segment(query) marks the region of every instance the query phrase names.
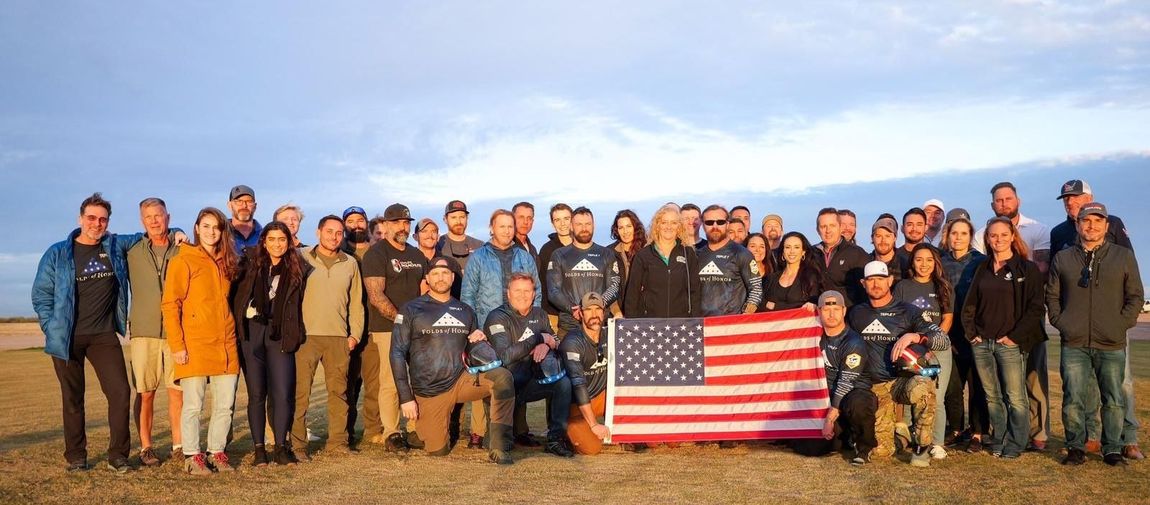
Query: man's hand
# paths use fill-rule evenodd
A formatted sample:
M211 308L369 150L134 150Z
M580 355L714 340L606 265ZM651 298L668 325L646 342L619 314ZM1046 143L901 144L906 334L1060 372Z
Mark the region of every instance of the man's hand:
M558 340L552 334L546 333L542 333L543 340L545 345L552 349L556 349L558 345Z
M413 400L401 404L401 409L403 414L406 419L411 420L418 420L419 412L417 403Z
M185 233L181 231L177 231L174 235L174 245L181 245L187 242L188 237Z
M601 440L607 438L610 434L609 428L602 424L597 424L591 427L592 432Z
M186 365L189 361L189 356L187 350L172 353L172 357L176 363L182 365Z
M997 343L1006 346L1016 346L1017 344L1008 336L1004 336L997 339Z
M982 343L983 339L980 337L976 336L971 339L972 346L973 345L977 345L981 343Z
M349 336L347 339L348 343L348 347L349 351L354 350L358 343L358 341L353 337Z
M481 341L486 340L486 336L483 332L479 330L474 330L468 337L468 341L471 343L475 343Z
M542 361L546 356L551 349L545 344L538 344L533 350L531 354L534 362L538 363Z
M923 338L919 333L906 333L896 342L889 358L893 361L896 361L906 347L913 344L920 343Z
M817 312L817 308L815 304L810 302L807 302L802 305L803 309L807 311L812 313L816 313Z
M828 410L822 430L823 439L830 440L834 437L836 424L839 413L838 409L832 407Z

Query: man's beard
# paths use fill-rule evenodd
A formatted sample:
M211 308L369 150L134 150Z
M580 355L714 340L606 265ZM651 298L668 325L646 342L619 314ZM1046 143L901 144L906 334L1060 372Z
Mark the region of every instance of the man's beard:
M366 243L370 240L366 230L362 229L353 229L347 231L345 235L348 241L355 244Z
M591 243L593 237L593 233L589 231L584 231L575 233L574 238L576 241L582 244L586 244Z
M408 232L402 231L397 231L393 236L393 241L397 243L406 243L406 242L410 235Z
M1018 210L1016 207L1012 212L1005 214L1000 214L996 212L996 216L999 217L1005 217L1012 220L1018 217Z

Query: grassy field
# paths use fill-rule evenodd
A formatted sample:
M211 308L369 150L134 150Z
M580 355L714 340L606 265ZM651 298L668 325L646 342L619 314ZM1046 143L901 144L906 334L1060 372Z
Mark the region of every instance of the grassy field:
M48 357L39 350L0 351L0 409L0 503L121 503L391 503L395 504L460 503L728 503L1063 503L1078 502L1149 503L1150 462L1131 463L1127 468L1110 468L1092 454L1087 465L1075 468L1061 467L1060 383L1055 372L1051 380L1054 432L1049 454L1027 453L1018 461L999 461L986 454L955 453L927 469L913 469L903 460L878 461L863 468L852 468L840 457L806 458L769 444L757 444L724 451L714 446L661 449L633 455L611 447L601 456L564 460L538 452L516 449L517 464L507 468L485 463L483 453L460 446L447 458L431 458L417 452L402 456L387 454L380 447L364 444L361 454L348 456L316 455L312 462L293 467L257 469L249 466L251 445L245 412L246 398L241 384L235 419L237 441L228 449L234 460L244 463L237 472L201 478L186 476L173 464L116 475L104 467L107 441L106 406L90 368L87 399L90 462L97 467L86 473L68 474L64 470L59 391ZM1150 342L1135 342L1134 352L1142 440L1150 442ZM157 444L165 457L170 443L166 414L157 414ZM531 425L538 433L545 425L540 404L530 409ZM317 385L309 413L318 415L323 408L322 387ZM1050 343L1052 371L1057 371L1057 343ZM325 436L325 426L313 422L312 431ZM162 395L156 400L164 413L167 409ZM139 443L133 432L133 456Z

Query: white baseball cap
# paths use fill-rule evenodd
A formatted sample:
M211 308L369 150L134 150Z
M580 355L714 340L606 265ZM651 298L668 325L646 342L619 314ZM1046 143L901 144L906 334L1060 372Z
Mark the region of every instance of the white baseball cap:
M922 208L925 209L930 206L934 206L938 208L945 215L946 210L942 201L937 199L929 199L923 204Z
M875 276L889 277L890 275L886 262L875 260L866 264L864 270L864 278Z

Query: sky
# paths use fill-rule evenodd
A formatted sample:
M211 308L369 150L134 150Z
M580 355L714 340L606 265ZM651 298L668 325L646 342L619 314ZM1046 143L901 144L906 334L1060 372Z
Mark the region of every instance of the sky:
M448 199L462 198L477 210L470 234L486 238L483 213L522 200L587 204L603 216L629 205L645 218L662 201L782 203L809 215L826 200L861 208L879 200L903 207L942 191L985 207L986 189L1005 174L1021 174L1043 187L1021 188L1024 198L1054 222L1062 218L1050 192L1071 176L1105 177L1128 223L1147 214L1120 176L1150 170L1150 3L1130 1L1036 1L578 2L290 2L50 2L10 0L0 12L0 189L0 316L31 314L29 291L39 255L75 227L79 201L97 190L114 202L113 232L140 230L134 204L148 195L167 199L175 225L187 228L199 207L225 205L228 188L241 183L255 187L265 222L277 205L291 201L305 208L305 230L320 216L356 203L376 213L396 200L437 219ZM925 189L922 195L884 192L892 179ZM970 181L970 189L938 186L940 180ZM545 217L536 221L539 239L548 231Z

